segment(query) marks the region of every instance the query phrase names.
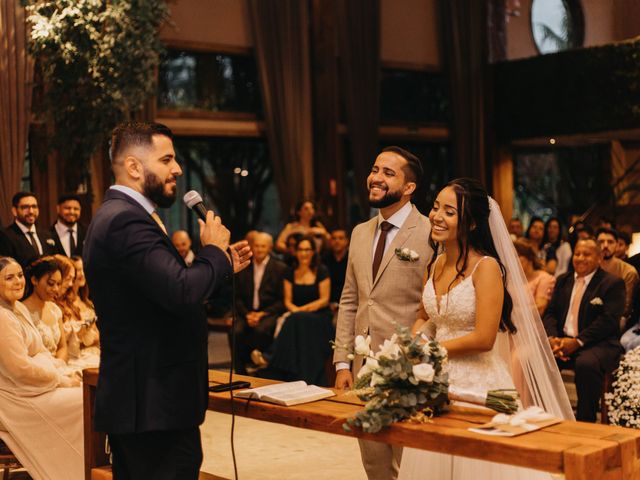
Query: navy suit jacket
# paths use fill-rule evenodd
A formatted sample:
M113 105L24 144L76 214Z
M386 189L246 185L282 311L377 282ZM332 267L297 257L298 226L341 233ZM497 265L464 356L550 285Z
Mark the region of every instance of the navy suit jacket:
M39 257L31 244L17 224L14 222L6 228L5 232L11 243L14 257L16 261L21 264L23 268L27 266L34 260ZM36 232L41 244L43 252L42 255L52 255L56 253L54 241L47 230L39 229L36 225Z
M201 249L192 266L188 268L170 240L141 205L124 193L110 189L88 228L84 249L85 270L96 308L101 339L101 360L95 406L95 429L109 433L132 433L191 428L203 423L208 401L207 326L204 303L231 279L232 268L224 252L215 246L206 246Z
M598 268L588 285L584 293L580 304L578 322L578 337L583 343L586 348L603 342L611 346L619 347L619 323L624 310L625 298L625 288L623 280ZM565 336L563 332L565 322L570 306L570 302L574 281L574 272L568 272L558 277L552 297L545 313L543 321L547 335L559 337Z
M86 236L86 227L78 222L77 235L77 240L75 249L70 256L82 256L83 252L83 247ZM55 253L67 256L63 246L60 238L54 224L51 226L50 231L51 238L55 241Z

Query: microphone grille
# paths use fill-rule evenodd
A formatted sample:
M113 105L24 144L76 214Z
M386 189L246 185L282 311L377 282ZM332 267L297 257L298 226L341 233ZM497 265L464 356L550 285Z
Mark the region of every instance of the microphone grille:
M186 193L183 197L183 201L188 208L191 209L197 204L203 202L203 200L201 196L197 191L193 190L191 190Z

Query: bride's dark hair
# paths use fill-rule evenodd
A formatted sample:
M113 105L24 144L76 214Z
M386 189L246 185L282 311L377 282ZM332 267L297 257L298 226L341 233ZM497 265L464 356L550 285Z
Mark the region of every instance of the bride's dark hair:
M459 256L456 262L457 275L449 286L449 290L457 278L463 277L468 265L469 250L472 249L483 255L492 257L498 262L502 275L502 280L504 291L504 298L501 316L500 330L514 333L516 329L511 319L513 303L506 287L506 270L499 257L493 240L489 225L489 215L490 211L488 193L479 181L469 178L458 178L448 183L445 187L451 187L456 194L458 215L458 236ZM427 267L428 276L430 275L441 246L429 235L429 243L434 253Z

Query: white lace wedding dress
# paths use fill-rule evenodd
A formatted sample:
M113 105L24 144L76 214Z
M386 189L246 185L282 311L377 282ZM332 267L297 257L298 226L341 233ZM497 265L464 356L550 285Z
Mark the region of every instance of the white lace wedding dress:
M551 474L524 468L415 449L405 448L403 452L399 480L469 480L493 480L552 479ZM437 341L444 341L462 336L472 331L475 325L476 299L472 277L474 272L438 299L435 292L432 279L427 280L424 290L422 300L430 321L435 324ZM492 351L450 359L448 365L449 383L463 389L483 393L492 389L513 389L514 385L509 368L495 345Z

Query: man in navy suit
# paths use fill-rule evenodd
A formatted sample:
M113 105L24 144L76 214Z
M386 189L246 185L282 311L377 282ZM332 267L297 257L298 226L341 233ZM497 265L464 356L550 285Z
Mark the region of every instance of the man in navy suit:
M575 380L578 400L577 420L595 422L605 374L614 370L617 366L622 349L619 340L619 323L625 307L625 288L623 280L606 272L599 267L602 256L599 245L594 238L577 241L574 251L573 262L574 272L568 272L558 277L554 291L543 320L547 334L559 368L573 368L575 372Z
M40 229L36 227L36 222L39 216L39 207L37 199L34 193L21 191L16 193L12 198L12 213L14 217L14 222L7 227L5 232L12 245L11 251L14 257L24 268L32 261L38 257L44 255L50 255L55 253L55 243L48 231Z
M205 223L200 221L201 250L189 268L172 244L155 209L169 207L176 198L176 178L183 173L175 158L171 131L163 125L130 123L115 127L112 136L110 154L115 183L108 191L88 230L84 248L85 269L96 307L101 338L101 362L95 402L95 428L108 434L113 456L114 479L197 479L202 456L199 426L204 419L208 401L207 326L204 303L229 281L234 268L238 271L248 265L251 253L245 241L230 247L228 252L230 233L210 210Z
M84 242L86 235L86 227L79 222L81 214L81 204L80 197L75 194L64 194L59 197L57 207L57 221L52 226L50 230L51 235L55 242L56 253L69 257L78 256L82 256Z

